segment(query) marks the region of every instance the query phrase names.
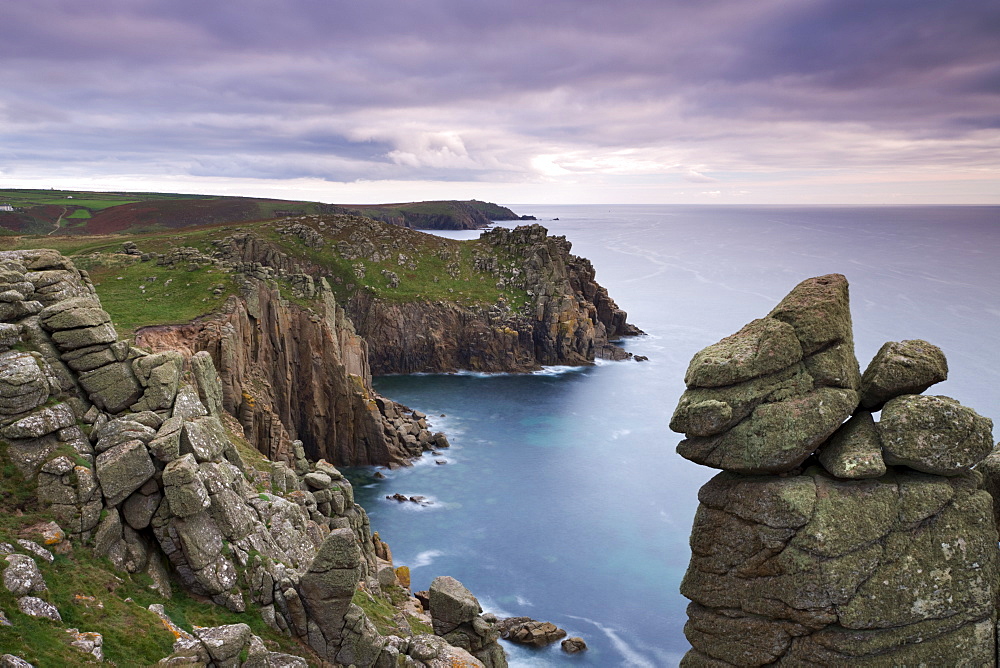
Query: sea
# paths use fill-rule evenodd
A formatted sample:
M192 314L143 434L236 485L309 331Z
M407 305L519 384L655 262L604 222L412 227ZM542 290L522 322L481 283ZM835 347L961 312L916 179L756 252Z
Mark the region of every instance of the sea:
M950 396L997 421L1000 414L1000 207L806 207L523 205L513 207L573 243L573 252L593 261L599 281L645 335L623 341L624 348L648 361L603 362L590 367L552 367L527 375L463 373L380 377L374 382L380 393L428 414L433 429L447 432L453 447L376 479L372 468L351 470L358 501L368 510L373 527L392 548L396 564L410 567L414 591L427 588L437 575L452 575L472 590L486 611L553 622L589 645L587 652L568 656L557 643L539 650L504 643L512 666L620 666L654 668L676 666L689 647L683 633L687 602L678 592L690 555L688 539L700 486L718 472L683 459L674 452L681 437L667 428L691 355L764 315L802 279L842 272L849 279L857 355L863 369L884 342L920 338L942 347L949 361L950 378L928 392ZM422 504L385 499L396 492L428 499ZM479 232L449 232L450 238L475 238Z

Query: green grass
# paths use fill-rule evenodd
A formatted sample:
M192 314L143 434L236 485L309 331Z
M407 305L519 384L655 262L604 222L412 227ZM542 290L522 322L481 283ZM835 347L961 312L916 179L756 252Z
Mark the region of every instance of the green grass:
M194 271L157 266L154 261L142 262L135 256L103 254L99 257L80 257L75 259L77 266L89 272L104 308L110 315L120 337L125 338L143 326L187 323L198 317L218 310L228 295L236 293L236 286L232 275L208 266ZM224 287L223 294L215 295L211 289L218 284Z
M63 220L78 219L88 219L92 218L90 210L83 208L74 210L70 215L64 216Z

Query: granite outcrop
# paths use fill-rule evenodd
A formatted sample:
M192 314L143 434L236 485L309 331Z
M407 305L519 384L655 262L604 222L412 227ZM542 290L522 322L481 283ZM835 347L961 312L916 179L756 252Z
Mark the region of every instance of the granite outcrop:
M171 571L184 589L237 613L260 615L270 627L297 639L327 663L360 666L480 666L484 663L444 637L398 629L398 635L379 633L357 597L403 595L417 616L432 622L396 577L388 547L373 533L365 510L354 502L352 485L335 466L310 454L301 440L288 440L282 461L265 460L245 438L239 405L233 401L233 383L249 381L232 373L233 363L220 348L214 352L230 362L230 374L220 376L210 351L145 350L119 338L86 273L53 250L0 251L0 439L6 460L14 465L56 520L51 531L106 558L119 571L145 574L164 598L171 594ZM238 624L181 634L164 665L198 664L212 666L304 665L303 660L266 649L246 625ZM45 547L18 541L30 555L0 544L6 561L2 581L24 614L62 621L57 608L36 595L47 587L33 559L54 557ZM486 646L493 633L489 620L471 620L481 642L472 649L489 657L491 667L506 666L501 648ZM72 630L82 652L106 651L108 647L85 631ZM364 407L380 435L384 433L384 408L371 396ZM345 350L359 341L326 341L347 369L353 363ZM294 341L272 342L276 349ZM330 302L329 318L338 317Z
M950 398L919 394L947 377L947 363L940 348L919 340L886 343L862 375L854 355L847 281L842 275L828 275L801 282L770 314L695 355L685 377L686 386L670 425L686 435L677 451L690 460L724 470L702 487L691 537L692 558L680 590L690 601L685 633L692 646L682 666L837 665L997 665L997 601L1000 564L993 501L980 471L993 457L992 422Z

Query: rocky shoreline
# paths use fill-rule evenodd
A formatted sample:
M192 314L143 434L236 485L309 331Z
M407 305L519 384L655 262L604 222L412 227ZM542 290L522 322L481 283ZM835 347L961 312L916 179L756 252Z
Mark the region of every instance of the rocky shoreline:
M188 591L237 613L254 609L274 631L299 639L316 656L337 666L506 666L499 636L534 645L563 637L546 623L519 619L517 629L498 630L496 618L483 614L472 594L450 577L434 580L425 606L409 591L408 571L394 567L390 548L372 531L365 510L354 502L352 485L332 463L398 466L423 452L449 447L446 435L431 432L425 416L379 395L371 388L370 343L357 331L325 278L316 278L261 239L226 240L222 259L239 275L240 291L219 313L185 325L144 328L133 343L119 339L87 273L51 249L0 252L0 433L6 455L56 518L49 529L70 552L75 544L107 558L118 572L148 576L161 596L170 597L173 577ZM589 262L568 255L569 244L535 226L497 233L497 247L517 246L530 260L518 285L536 285L536 313L527 328L532 358L493 358L489 368L520 370L551 362L582 364L614 353L608 336L638 333L596 282ZM159 608L150 607L177 636L173 652L161 665L306 665L300 658L272 651L242 623L184 632ZM25 613L59 619L59 611L43 600L36 605L30 594L46 587L32 556L0 544L9 565L3 574ZM221 262L190 250L144 260L200 266ZM399 611L386 633L373 624L379 600L391 598ZM283 297L276 279L288 280L311 305L307 308ZM79 646L96 657L103 651L100 634L82 634ZM586 649L581 638L563 641L567 653ZM127 244L126 255L145 256L135 244ZM27 540L40 555L52 553Z

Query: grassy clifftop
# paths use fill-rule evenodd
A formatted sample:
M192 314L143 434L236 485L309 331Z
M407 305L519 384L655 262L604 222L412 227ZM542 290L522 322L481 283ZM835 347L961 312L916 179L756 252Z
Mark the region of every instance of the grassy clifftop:
M455 241L353 215L323 214L236 225L223 225L134 235L24 236L0 237L0 249L51 247L71 256L79 267L87 270L117 328L124 333L146 325L183 323L218 309L238 288L233 248L251 235L287 258L287 262L299 266L287 274L307 272L326 277L338 298L345 302L361 290L388 302L449 301L468 306L488 306L501 301L513 307L525 307L529 297L523 290L500 284L491 266L515 266L511 258L496 258L496 251L480 241ZM296 295L289 276L274 275L275 280L289 284L288 296ZM123 241L135 244L131 255L123 252ZM308 305L309 295L300 297Z

